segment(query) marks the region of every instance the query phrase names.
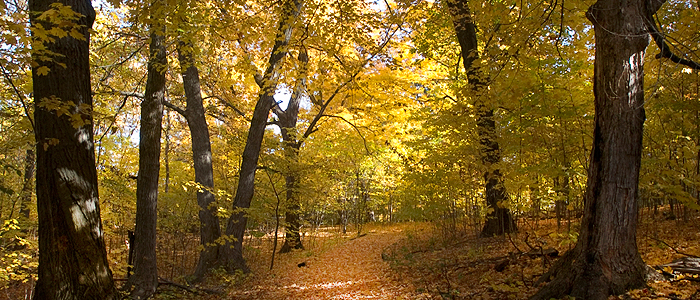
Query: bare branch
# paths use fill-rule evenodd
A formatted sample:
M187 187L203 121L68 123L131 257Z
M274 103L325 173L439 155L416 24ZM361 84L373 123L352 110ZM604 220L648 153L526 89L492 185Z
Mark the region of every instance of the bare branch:
M225 106L232 109L233 110L247 121L251 122L250 121L250 119L239 109L228 101L222 98L222 97L217 96L213 95L215 96L210 96L203 98L203 100L210 99L208 98L213 98L218 100Z
M25 102L24 96L20 92L19 90L15 85L12 79L5 68L1 63L0 66L1 70L2 68L3 75L10 85L17 96L19 101L21 102L25 113L31 125L34 132L36 132L34 122L31 116L30 116L28 107L27 102Z
M188 119L188 116L187 111L173 104L166 100L164 100L163 103L163 105L169 108L174 111L175 111L181 115L186 119Z
M328 100L324 102L320 109L318 113L313 119L310 123L309 126L303 135L303 139L306 139L311 134L315 131L314 129L330 103L341 90L349 83L355 78L354 74L352 77L336 88L332 95L330 96Z
M660 32L655 20L654 21L653 15L665 1L654 0L650 0L648 5L650 5L648 16L645 19L646 25L649 32L660 51L655 57L658 59L663 58L667 58L674 62L696 70L700 70L700 64L692 60L681 57L674 53L666 42L664 34Z
M101 145L102 141L107 134L109 132L116 122L116 117L121 111L124 107L129 97L133 96L131 95L124 95L122 102L118 108L116 112L112 121L105 131L103 135L98 140ZM144 74L139 81L137 85L138 86L140 86L143 81L146 77L147 73L144 73ZM107 85L103 85L113 90L114 91L115 90ZM141 98L142 100L143 98L143 94ZM132 93L136 93L135 91Z

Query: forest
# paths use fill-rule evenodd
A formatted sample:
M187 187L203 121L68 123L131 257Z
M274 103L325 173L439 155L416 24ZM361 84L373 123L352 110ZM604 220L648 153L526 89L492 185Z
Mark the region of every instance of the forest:
M700 299L700 2L684 0L219 0L1 0L0 16L0 299Z

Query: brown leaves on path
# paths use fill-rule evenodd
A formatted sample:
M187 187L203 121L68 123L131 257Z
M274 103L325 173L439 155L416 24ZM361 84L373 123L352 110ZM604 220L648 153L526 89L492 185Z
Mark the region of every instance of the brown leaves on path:
M258 275L240 286L228 295L230 299L422 299L426 299L430 296L416 293L414 286L393 273L388 263L382 260L382 251L402 238L402 231L395 228L378 228L361 237L343 240L318 256L294 257L295 253L282 255L277 262L273 271ZM306 266L298 267L300 262L305 262Z

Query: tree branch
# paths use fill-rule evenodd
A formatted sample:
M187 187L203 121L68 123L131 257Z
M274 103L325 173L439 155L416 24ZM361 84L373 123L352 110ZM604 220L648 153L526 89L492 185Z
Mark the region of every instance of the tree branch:
M280 108L279 103L273 100L272 102L271 108L272 112L276 115L281 119L286 117L286 112Z
M31 125L34 132L36 132L36 130L33 119L32 118L29 113L29 110L27 104L24 100L23 96L15 85L12 79L5 68L1 63L0 65L1 70L2 68L3 75L10 85L17 96L19 101L21 102L25 113Z
M163 105L178 113L183 116L187 121L188 117L187 111L173 104L166 100L164 100L163 103Z
M343 88L354 79L355 75L336 88L333 93L325 103L324 101L318 113L313 119L310 123L309 126L303 135L303 139L307 139L310 134L314 132L314 129L320 119L323 115L326 109L330 103L340 91ZM311 94L310 97L314 97ZM314 102L316 101L311 101Z
M221 97L217 96L209 96L204 98L203 99L203 100L210 99L208 98L213 98L218 100L227 107L232 109L233 110L247 121L249 122L251 121L242 111L226 100Z
M247 48L244 43L243 44L239 38L237 41L246 54L245 58L251 68L254 72L253 76L255 81L258 86L262 89L264 88L264 77L262 73L255 64L254 64L250 54L251 53Z
M357 132L360 137L363 141L363 144L367 154L372 154L367 145L367 142L365 138L357 126L346 119L340 116L334 115L322 115L322 117L335 118L337 118L343 121L353 127Z
M101 144L104 138L110 131L116 122L116 118L118 114L119 114L126 104L127 101L129 97L136 96L134 95L124 95L122 102L118 108L110 124L102 135L98 140L100 144ZM136 86L140 86L143 81L146 77L148 73L144 73L144 74L141 78ZM107 85L103 85L106 87L110 89L114 92L115 90L111 87ZM143 100L144 97L139 98ZM137 92L133 92L131 93L135 93ZM143 94L140 95L143 96ZM135 90L137 89L136 87Z
M700 70L700 64L692 60L681 57L674 53L666 42L666 38L660 31L653 16L660 7L665 1L654 0L650 0L648 4L649 8L648 15L645 20L649 33L660 51L655 57L658 59L663 58L667 58L674 62L696 70Z

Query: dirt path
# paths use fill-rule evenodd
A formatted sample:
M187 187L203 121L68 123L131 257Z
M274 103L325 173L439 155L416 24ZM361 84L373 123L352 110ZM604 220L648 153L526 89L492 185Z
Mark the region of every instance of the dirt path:
M389 264L381 259L382 250L399 240L402 236L401 231L394 229L386 230L377 230L359 238L345 241L316 256L287 259L275 266L276 270L252 281L253 285L243 285L241 289L229 294L229 299L426 299L427 296L416 293L413 285L392 273ZM306 262L306 267L298 267L296 263Z

